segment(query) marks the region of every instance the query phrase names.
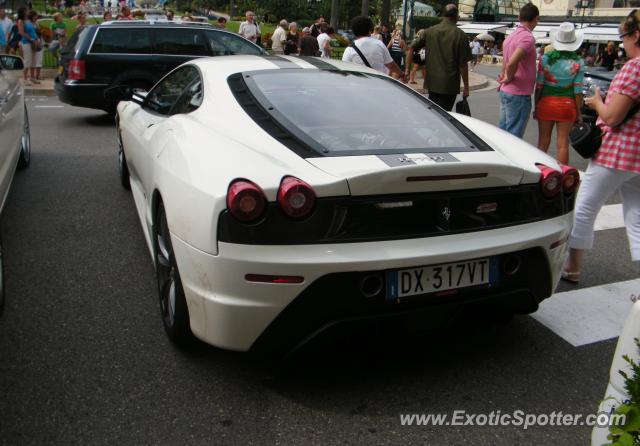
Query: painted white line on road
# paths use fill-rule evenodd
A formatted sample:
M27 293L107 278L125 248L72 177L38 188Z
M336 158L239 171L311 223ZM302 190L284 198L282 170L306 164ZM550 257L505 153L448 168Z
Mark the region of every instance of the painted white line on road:
M538 311L530 316L576 347L618 337L620 333L632 304L629 296L640 294L640 278L628 281L613 283L556 294L541 303Z
M35 108L64 108L64 105L36 105Z
M614 204L612 205L607 205L602 208L596 219L594 228L596 231L603 230L619 228L625 227L622 209L622 204Z

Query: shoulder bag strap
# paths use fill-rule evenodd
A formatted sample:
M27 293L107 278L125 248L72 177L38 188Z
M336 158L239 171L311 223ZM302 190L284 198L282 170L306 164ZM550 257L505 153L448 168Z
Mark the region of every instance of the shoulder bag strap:
M355 44L356 43L353 43L349 45L349 46L354 49L359 56L367 67L372 68L368 61L360 50Z

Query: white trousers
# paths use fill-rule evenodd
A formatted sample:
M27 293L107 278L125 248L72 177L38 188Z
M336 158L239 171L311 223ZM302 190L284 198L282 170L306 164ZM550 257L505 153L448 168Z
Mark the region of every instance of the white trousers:
M592 249L594 240L594 225L596 217L604 204L618 189L622 197L624 220L629 241L632 259L640 262L640 174L629 171L609 168L590 162L579 189L575 210L575 219L573 229L569 241L569 247L577 249Z

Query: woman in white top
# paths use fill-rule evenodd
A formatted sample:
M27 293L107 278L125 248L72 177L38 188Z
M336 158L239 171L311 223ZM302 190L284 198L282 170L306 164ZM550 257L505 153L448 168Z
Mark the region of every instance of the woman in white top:
M331 58L331 49L330 42L333 37L334 33L334 28L330 26L323 29L322 33L317 37L318 43L321 53L321 57L326 58Z

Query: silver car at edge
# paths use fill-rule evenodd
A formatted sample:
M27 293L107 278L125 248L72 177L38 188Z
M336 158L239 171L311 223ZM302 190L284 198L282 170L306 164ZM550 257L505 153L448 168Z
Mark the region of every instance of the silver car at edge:
M0 55L0 214L4 207L16 168L23 169L29 166L30 160L30 133L28 116L23 89L20 79L23 67L22 59L16 56ZM4 307L4 274L2 244L0 239L0 315Z

